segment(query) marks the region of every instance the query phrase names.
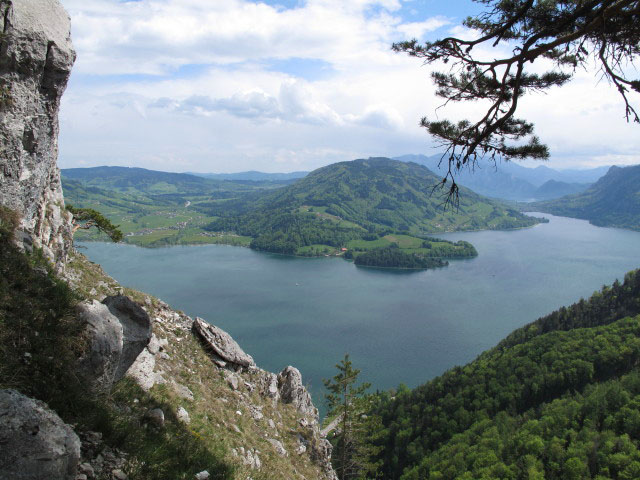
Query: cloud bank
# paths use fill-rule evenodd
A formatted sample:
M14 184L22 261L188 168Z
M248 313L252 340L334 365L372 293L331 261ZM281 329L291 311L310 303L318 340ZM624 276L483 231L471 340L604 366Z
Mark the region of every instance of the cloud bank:
M448 34L462 19L415 11L417 2L394 0L306 0L289 9L274 3L243 0L208 1L200 0L61 0L71 15L78 60L63 104L61 122L61 166L132 165L175 171L227 172L242 170L285 171L316 168L331 162L369 156L434 153L432 140L417 125L423 115L434 118L441 100L435 98L428 76L430 70L413 59L390 52L391 42L413 37L423 39ZM552 147L555 167L608 163L639 163L640 138L635 127L624 124L618 96L608 85L597 85L592 73L583 72L568 87L524 101L522 115L536 122L538 135ZM478 106L464 105L436 113L442 116L458 118L477 112Z

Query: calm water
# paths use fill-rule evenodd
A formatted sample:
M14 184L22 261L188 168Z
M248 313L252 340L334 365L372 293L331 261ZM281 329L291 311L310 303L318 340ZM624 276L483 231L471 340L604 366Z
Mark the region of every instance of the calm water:
M552 221L529 229L507 232L474 232L441 235L452 240L464 239L474 244L480 254L476 259L450 262L447 268L416 272L400 272L359 268L340 258L294 258L255 252L246 248L215 245L150 249L102 243L87 243L83 252L122 284L151 293L192 316L200 316L228 331L261 367L276 372L290 364L300 369L317 402L322 396L322 378L333 376L335 363L347 352L374 388L385 389L404 383L410 386L418 385L450 368L467 362L517 328L557 308L574 302L640 266L640 233L592 226L585 221L545 215Z

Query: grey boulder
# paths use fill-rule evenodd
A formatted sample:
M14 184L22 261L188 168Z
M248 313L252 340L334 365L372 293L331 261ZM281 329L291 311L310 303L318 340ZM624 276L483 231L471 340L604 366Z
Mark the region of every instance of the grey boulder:
M0 478L15 480L72 480L76 477L80 454L80 440L70 426L66 424L42 402L27 397L14 390L0 390Z
M103 303L95 301L82 303L77 306L77 313L80 319L86 323L85 332L89 340L88 349L78 362L78 371L93 391L102 392L108 392L116 381L122 378L148 344L151 338L151 320L145 311L126 296L106 297Z
M149 343L151 339L152 331L152 323L148 314L136 303L128 297L123 295L118 295L105 298L102 303L106 305L111 313L118 319L123 328L123 342L122 357L118 368L116 372L116 377L121 378L125 375L128 369L135 361L138 356Z
M79 359L79 373L93 391L108 392L116 381L120 379L117 376L122 358L123 340L123 328L118 319L109 310L106 305L95 300L90 303L81 303L76 308L77 315L85 324L85 332L89 340L88 351Z

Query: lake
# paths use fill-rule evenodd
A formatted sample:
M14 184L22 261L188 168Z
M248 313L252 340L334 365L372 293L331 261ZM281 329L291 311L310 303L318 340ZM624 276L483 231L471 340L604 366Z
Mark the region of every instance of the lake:
M289 364L299 368L318 405L322 409L322 380L335 374L334 366L347 352L362 371L361 378L372 383L374 389L389 389L401 383L414 387L454 366L467 363L515 329L564 305L569 305L640 266L640 232L591 226L587 221L545 215L551 222L516 231L493 231L441 234L442 239L470 241L480 253L476 259L451 261L447 268L408 272L360 268L340 258L296 258L258 252L246 248L216 245L146 249L122 244L84 243L82 252L122 284L154 295L191 316L199 316L228 331L261 367L276 373Z

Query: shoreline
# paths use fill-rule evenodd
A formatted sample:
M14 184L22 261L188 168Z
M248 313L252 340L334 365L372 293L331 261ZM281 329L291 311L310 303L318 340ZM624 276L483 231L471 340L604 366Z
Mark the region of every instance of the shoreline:
M546 222L541 222L528 226L517 227L505 229L471 229L431 232L421 232L420 235L432 237L438 235L447 234L481 232L498 232L502 231L506 232L515 231L532 228L544 223L549 223L548 218ZM141 245L124 241L119 243L138 247L151 249L178 246L193 246L216 245L221 245L234 246L244 248L251 248L250 245L245 245L222 242L207 242L185 243L173 243L162 245ZM302 258L318 258L323 257L326 255L309 256L284 254L260 250L255 251ZM107 239L80 239L79 242L99 242L110 243ZM442 257L445 258L476 258L474 257ZM608 228L621 228L619 227L605 227ZM569 219L574 217L565 217ZM416 238L422 238L417 235Z

